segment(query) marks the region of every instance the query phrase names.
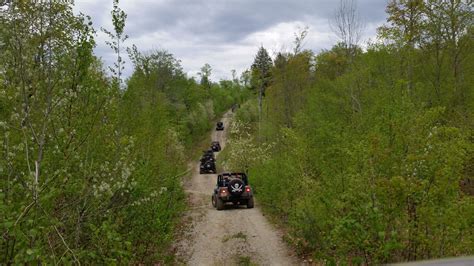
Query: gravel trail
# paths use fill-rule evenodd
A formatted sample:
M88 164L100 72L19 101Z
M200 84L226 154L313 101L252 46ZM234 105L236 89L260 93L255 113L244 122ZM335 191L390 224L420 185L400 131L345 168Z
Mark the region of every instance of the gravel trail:
M175 246L177 256L180 262L189 265L294 265L300 264L283 242L281 233L268 222L258 207L258 201L256 207L252 209L247 209L243 206L236 208L229 206L224 210L218 211L211 206L211 195L216 182L216 175L212 174L204 175L199 175L199 163L193 161L191 177L184 179L184 186L188 195L190 207L185 217L188 222ZM232 113L228 111L220 121L224 122L225 131L212 131L212 140L219 140L224 150L226 144L229 125L232 118ZM218 152L217 161L219 166Z

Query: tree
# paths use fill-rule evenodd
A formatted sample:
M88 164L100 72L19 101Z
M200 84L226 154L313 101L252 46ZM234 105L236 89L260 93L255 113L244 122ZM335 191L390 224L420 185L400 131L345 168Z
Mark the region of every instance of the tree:
M307 26L306 26L302 29L298 29L300 30L296 33L294 33L295 40L294 41L295 46L294 49L294 53L295 55L301 52L302 49L304 45L304 41L309 31L309 27Z
M241 84L238 82L240 82L237 75L237 71L234 69L231 70L232 80L233 82L238 85Z
M454 101L455 104L464 103L465 100L468 93L467 91L469 87L463 84L462 71L462 65L468 54L472 53L473 50L472 45L472 32L470 36L469 30L472 30L474 18L473 7L474 0L453 0L445 1L439 0L435 2L434 8L439 10L437 11L441 18L441 24L443 28L442 32L444 33L442 36L446 43L446 47L451 57L451 69L454 80L455 89L456 93ZM468 36L467 38L463 38L464 34Z
M365 26L357 10L357 2L354 0L340 0L339 6L336 10L332 21L330 25L335 34L339 37L346 50L348 58L352 58L354 56L355 50L360 40L363 31Z
M337 42L331 50L321 52L315 57L301 52L277 54L272 69L271 83L266 92L264 108L269 109L262 124L262 140L258 145L275 142L263 161L253 160L256 156L240 156L241 166L250 165L249 172L255 178L253 185L259 200L274 218L289 226L289 239L294 239L293 244L322 263L371 265L468 255L473 253L472 225L473 217L467 210L474 209L472 178L474 172L473 115L474 54L472 18L472 0L413 0L409 1L391 1L387 9L388 23L379 36L382 41L370 44L363 50L356 46L348 56L348 42ZM243 132L256 132L248 136L229 136L233 138L251 148L257 138L257 124ZM249 108L242 108L234 118L249 122ZM254 117L257 117L257 99L254 99ZM431 99L435 92L438 100Z
M272 60L265 48L261 46L258 51L256 55L253 63L251 67L252 71L252 75L255 81L255 85L258 89L258 94L259 116L259 124L261 123L262 117L262 106L263 98L265 94L265 90L268 86L270 81L271 76Z
M379 28L379 32L382 38L387 38L395 41L400 46L403 57L402 63L406 65L407 76L408 82L407 88L409 93L412 93L414 80L414 59L415 47L420 41L423 26L423 20L424 0L391 0L387 6L386 11L389 15L387 19L388 25L385 25Z
M443 94L442 85L444 77L443 72L443 61L448 59L451 63L450 70L452 78L451 82L456 92L452 104L456 105L463 104L468 94L468 86L464 83L462 75L462 68L467 56L472 50L469 38L462 38L467 35L473 19L472 0L392 0L388 5L386 10L388 14L387 24L379 28L379 36L394 43L400 52L402 69L406 72L406 78L408 82L408 92L412 92L415 79L414 70L417 58L420 61L425 59L417 56L418 48L430 57L434 59L434 63L428 61L424 67L430 69L433 65L434 71L433 83L436 97L436 102L440 102Z
M387 21L389 24L381 27L380 30L385 34L384 37L388 37L399 42L403 45L407 45L413 49L420 39L422 31L424 3L424 0L391 0L386 9L388 16Z
M432 81L435 97L429 96L429 100L430 104L440 104L442 100L442 83L444 78L443 69L445 68L444 63L446 56L445 49L446 51L446 45L443 39L444 25L442 13L440 9L439 0L428 0L426 2L424 11L426 19L420 43L420 47L426 56L427 61L426 68L424 68L428 75L433 75Z
M1 105L0 118L1 152L0 169L8 169L8 174L0 173L1 201L0 227L2 232L0 264L36 264L46 261L60 263L79 262L78 246L88 249L91 237L87 232L95 223L98 216L105 217L94 195L93 183L105 181L101 176L104 172L115 175L119 172L111 169L102 171L95 162L106 154L116 153L120 158L122 152L112 148L110 137L113 131L104 119L113 101L99 62L93 55L95 31L89 18L82 15L74 15L70 2L44 1L30 2L10 1L2 11L2 40L5 44L0 55L1 79L5 81L0 84L0 103L5 95L9 99L7 105ZM117 161L111 158L108 162L114 167ZM121 165L126 166L126 162L122 160Z
M201 78L200 84L206 88L209 89L211 84L210 83L210 78L212 71L212 67L207 63L200 69L201 71L197 74L202 77Z
M185 203L179 177L186 167L184 148L195 144L202 135L210 129L209 121L230 108L240 96L241 89L230 81L225 84L213 86L210 93L184 74L179 61L166 51L140 52L135 46L129 49L136 70L121 93L117 93L119 75L111 81L99 59L93 53L95 32L90 18L81 14L74 15L72 1L0 1L0 108L0 265L35 264L126 264L165 261L176 223Z
M241 73L240 79L240 83L243 84L244 87L249 87L251 82L251 71L248 69L247 69Z
M230 126L230 131L231 137L228 144L230 149L229 154L233 155L229 157L223 163L226 169L234 171L240 171L244 170L247 174L250 168L259 162L264 161L268 159L268 152L271 148L271 145L267 144L256 144L250 133L251 129L249 125L238 120L232 122Z
M357 4L356 0L340 0L339 6L336 10L334 16L331 26L336 35L340 38L340 43L345 51L348 63L348 68L353 66L352 62L353 62L358 50L358 46L363 31L365 27L357 10ZM359 94L354 88L353 84L349 84L350 97L354 112L361 112L361 107Z
M120 88L122 84L122 72L124 69L124 62L121 56L122 46L124 42L128 39L128 35L124 34L125 23L127 15L124 11L120 9L119 4L119 0L113 0L113 8L111 12L112 17L112 21L114 29L114 33L104 28L101 28L103 32L107 34L112 41L106 41L106 44L113 50L117 57L114 67L109 67L110 71L113 73L115 81Z
M272 70L272 82L267 91L266 98L268 123L276 129L284 126L288 128L292 128L294 115L305 105L305 93L312 81L312 63L314 56L310 50L304 50L295 54L287 53L278 53L274 61L274 67ZM297 42L294 46L298 46ZM293 50L297 51L298 49Z

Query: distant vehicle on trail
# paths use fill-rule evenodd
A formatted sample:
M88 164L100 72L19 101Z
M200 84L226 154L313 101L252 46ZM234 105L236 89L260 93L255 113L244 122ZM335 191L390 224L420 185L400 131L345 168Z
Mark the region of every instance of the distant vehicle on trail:
M224 130L224 126L223 122L217 122L216 127L216 131L222 131Z
M220 141L213 141L211 144L211 149L215 152L217 152L221 151L221 146L219 142Z

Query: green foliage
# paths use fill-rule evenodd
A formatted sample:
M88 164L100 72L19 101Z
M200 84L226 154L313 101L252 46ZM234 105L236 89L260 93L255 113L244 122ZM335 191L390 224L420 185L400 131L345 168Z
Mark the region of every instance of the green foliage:
M254 123L258 122L258 110L257 106L258 103L256 99L251 99L242 104L235 116L237 121L240 121L249 126Z
M472 180L472 164L474 156L474 146L472 135L474 131L473 86L472 40L470 31L459 32L456 44L441 32L436 33L436 27L443 27L431 17L429 22L425 5L414 5L420 1L393 1L389 7L390 34L381 30L386 43L370 44L366 51L358 50L351 59L340 44L315 56L310 53L279 54L272 69L272 77L264 103L261 136L263 143L255 145L255 126L256 107L240 109L235 118L253 126L244 130L252 134L233 136L234 141L243 145L251 152L272 143L271 148L257 156L264 159L240 164L241 168L250 164L249 175L256 195L266 211L290 228L288 238L303 254L312 254L317 260L339 264L378 264L474 254L474 198L462 190L462 180ZM458 28L468 27L464 6L460 4L453 9L444 1L438 12L453 13L450 17L461 24ZM403 27L411 19L420 19L419 24L410 24L413 28ZM463 54L467 59L456 58L456 53ZM237 155L236 162L246 161ZM257 105L255 98L247 104Z
M275 67L273 70L273 79L267 94L268 101L273 103L268 106L268 115L270 120L274 121L273 125L279 126L283 125L287 127L292 127L292 118L300 109L304 105L305 99L305 90L312 79L310 70L312 67L312 58L313 54L309 51L305 51L296 55L285 55L279 54L275 63Z
M267 51L262 45L258 51L256 55L253 63L251 68L252 70L252 76L254 87L260 89L261 87L266 88L270 80L272 63L272 60Z
M257 145L252 137L250 133L250 128L248 124L243 124L240 120L232 121L230 132L231 136L225 155L226 154L223 165L227 171L234 171L238 172L243 170L247 172L249 168L254 166L258 163L266 160L268 152L271 148L271 145Z
M238 102L242 90L239 85L229 81L223 81L219 84L198 84L192 79L186 78L179 61L166 51L153 51L146 53L139 52L134 46L129 52L135 67L135 71L128 81L119 107L120 129L135 140L135 149L131 156L137 160L137 188L132 195L134 204L125 212L126 216L122 219L124 226L142 233L129 233L133 256L147 262L154 262L167 257L167 249L173 238L173 226L184 206L184 196L179 180L180 174L185 170L187 157L184 153L185 148L189 148L200 140L200 137L210 130L212 125L211 121Z
M114 33L104 28L102 30L112 41L106 41L106 43L114 52L117 56L117 61L115 62L113 67L109 67L109 70L113 73L114 77L115 86L122 86L122 72L124 68L124 61L121 55L123 43L128 39L128 35L124 35L125 23L127 16L125 12L119 8L119 0L113 0L113 8L111 12L112 18L112 22L114 29Z
M201 76L201 79L200 84L207 88L211 87L210 86L210 78L212 70L212 67L207 63L202 67L201 68L201 72L200 72L197 74Z
M170 261L169 247L174 235L174 226L184 209L185 199L179 179L186 169L185 147L192 147L212 125L211 121L235 104L245 100L245 92L237 83L224 81L205 89L184 74L178 60L166 51L155 51L144 55L135 47L129 50L135 69L123 90L119 90L115 80L107 77L101 63L93 54L95 31L89 18L81 15L75 16L68 2L31 2L14 1L5 5L0 18L0 255L0 264L109 264L166 263ZM126 16L114 1L115 51L119 56Z
M251 67L250 80L251 88L255 90L258 97L258 110L259 122L261 122L262 118L263 99L265 95L265 92L270 83L271 77L271 70L273 63L271 58L265 48L261 46L258 51L256 55L253 63ZM260 132L260 126L259 129Z

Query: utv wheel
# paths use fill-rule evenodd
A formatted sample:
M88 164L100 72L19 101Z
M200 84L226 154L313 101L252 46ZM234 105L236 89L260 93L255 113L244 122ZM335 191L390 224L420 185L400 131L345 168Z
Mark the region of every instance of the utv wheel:
M211 199L212 205L215 209L216 207L216 199L214 195L212 197L211 195Z
M254 200L252 196L247 202L247 208L253 208L254 206Z
M216 209L219 210L223 210L224 208L224 204L223 200L217 197L216 200Z

